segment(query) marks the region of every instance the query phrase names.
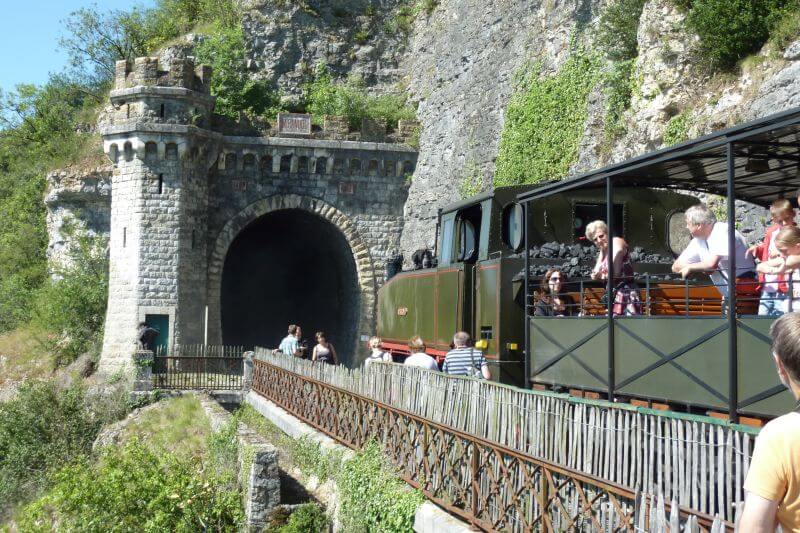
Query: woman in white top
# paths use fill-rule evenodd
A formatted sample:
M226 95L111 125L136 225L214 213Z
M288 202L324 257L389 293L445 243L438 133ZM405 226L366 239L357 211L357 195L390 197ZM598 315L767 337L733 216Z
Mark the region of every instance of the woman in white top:
M785 301L785 307L784 312L795 311L800 311L800 229L796 226L786 226L780 230L774 238L775 247L781 256L758 264L757 271L766 274L785 274L786 282L789 286L789 296Z
M439 370L437 362L425 352L426 348L423 340L418 336L414 336L408 344L411 354L405 359L404 364L409 366L413 366L430 370Z
M365 369L369 364L375 361L392 362L392 357L390 353L382 351L380 345L381 347L382 340L378 337L374 336L369 339L369 346L371 350L371 353L364 362Z
M333 345L327 341L324 331L318 331L316 334L317 345L314 346L312 354L312 361L320 361L329 364L337 364L337 359L335 349Z

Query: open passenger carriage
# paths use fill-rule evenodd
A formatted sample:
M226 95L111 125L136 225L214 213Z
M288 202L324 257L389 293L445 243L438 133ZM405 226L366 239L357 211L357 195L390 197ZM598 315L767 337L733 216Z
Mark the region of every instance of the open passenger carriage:
M640 226L654 225L652 217L633 215L625 199L627 191L640 189L705 192L766 207L777 198L794 199L800 186L800 110L794 109L561 181L545 185L518 195L526 216L525 263L525 383L595 391L612 398L639 398L686 406L693 410L726 411L733 422L743 415L771 417L789 411L795 402L776 377L768 332L773 318L756 316L758 297L755 280L738 280L727 302L705 275L684 282L679 276L643 272L634 264L644 314L637 316L612 316L613 298L605 298L617 286L612 274L603 285L580 282L569 287L582 315L558 318L534 316L534 291L538 281L532 273L535 261L533 248L541 242L536 229L545 213L553 209L552 199L585 195L604 196L604 217L611 235L625 236L630 247L648 246L635 238ZM660 230L674 253L683 222L682 210L667 214ZM728 200L725 211L727 220L734 220L738 206ZM732 253L726 279L736 279L735 257ZM734 249L734 224L729 224L728 249Z

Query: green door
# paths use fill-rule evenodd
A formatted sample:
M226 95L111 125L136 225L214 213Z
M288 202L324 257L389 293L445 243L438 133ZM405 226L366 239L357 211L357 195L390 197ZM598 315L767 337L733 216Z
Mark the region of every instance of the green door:
M155 340L155 350L157 354L167 354L169 335L169 316L161 314L147 314L145 318L145 323L150 327L158 331L159 333Z

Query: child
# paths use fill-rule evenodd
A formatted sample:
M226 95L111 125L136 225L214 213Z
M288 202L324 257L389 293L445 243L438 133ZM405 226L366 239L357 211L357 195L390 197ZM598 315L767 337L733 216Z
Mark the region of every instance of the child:
M778 231L787 226L794 226L795 211L788 199L777 199L769 206L773 224L767 229L764 242L758 245L751 246L746 252L763 263L780 256L775 246L774 238ZM760 289L761 293L758 314L764 316L778 316L784 312L785 302L787 298L788 288L784 274L766 274L760 270L759 275Z

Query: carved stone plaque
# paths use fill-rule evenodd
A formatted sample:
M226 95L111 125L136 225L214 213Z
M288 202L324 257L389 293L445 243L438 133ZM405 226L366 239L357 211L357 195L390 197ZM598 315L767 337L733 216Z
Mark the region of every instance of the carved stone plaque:
M311 135L311 115L307 114L287 113L278 113L278 134L303 135Z

